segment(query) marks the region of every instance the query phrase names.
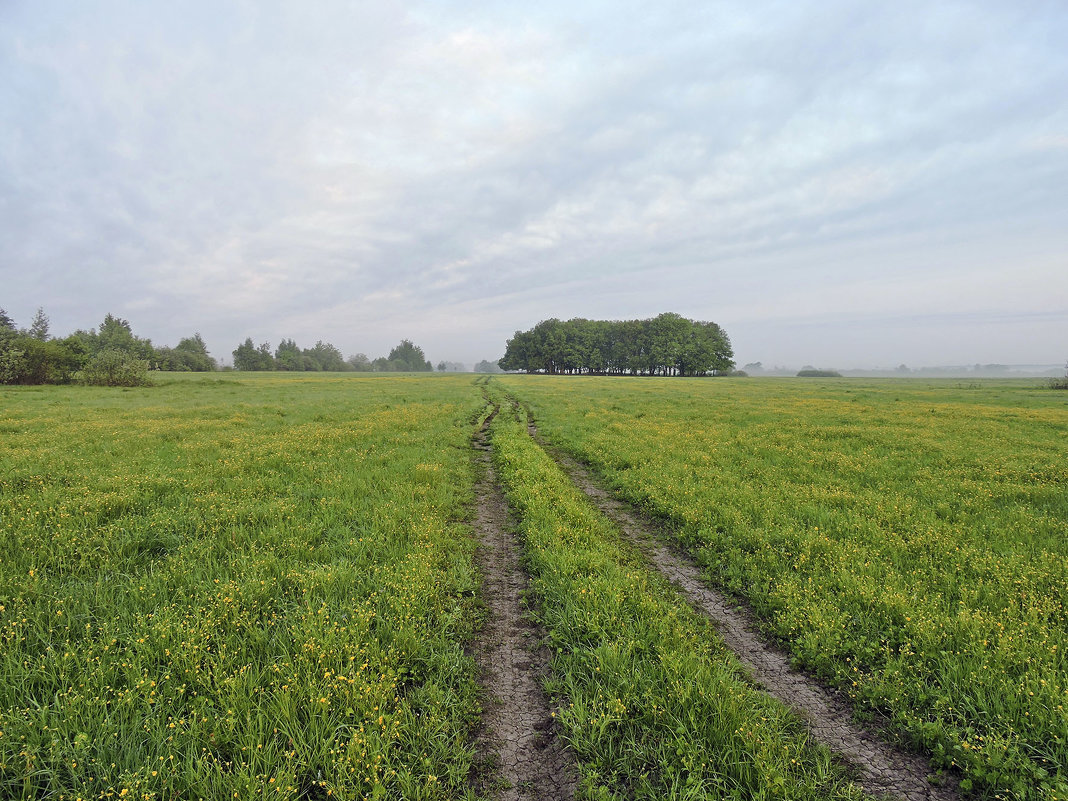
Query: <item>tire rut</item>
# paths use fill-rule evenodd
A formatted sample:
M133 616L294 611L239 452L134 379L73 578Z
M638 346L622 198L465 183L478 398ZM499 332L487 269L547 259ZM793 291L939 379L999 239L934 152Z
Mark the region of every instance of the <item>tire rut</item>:
M476 487L477 509L475 528L480 542L475 561L482 575L482 597L487 610L487 620L473 647L484 694L482 726L476 740L482 763L496 765L478 789L503 801L521 801L525 799L574 799L578 775L571 754L560 735L552 707L539 681L548 673L549 658L542 644L542 633L526 614L521 599L529 581L519 562L520 547L510 527L508 505L495 475L487 427L497 412L496 407L474 437L473 446L478 452L485 472Z
M755 684L794 710L804 720L813 738L831 750L857 773L856 784L870 794L912 801L958 801L958 778L944 773L937 785L928 780L933 772L925 758L893 747L880 736L878 725L869 730L853 721L852 708L844 696L791 667L788 656L764 636L754 615L703 581L701 571L692 558L664 542L657 525L636 515L628 506L601 487L582 464L545 444L532 421L528 426L529 433L555 458L577 487L588 496L598 509L618 525L626 538L644 553L649 561L677 587L693 608L711 619L724 643L735 653Z

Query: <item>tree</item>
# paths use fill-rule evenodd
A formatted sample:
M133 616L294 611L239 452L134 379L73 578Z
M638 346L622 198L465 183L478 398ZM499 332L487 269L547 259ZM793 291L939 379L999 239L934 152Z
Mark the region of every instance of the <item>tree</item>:
M372 367L370 360L364 353L356 353L347 360L352 370L362 372L366 372L371 371Z
M479 373L498 373L502 372L500 367L498 361L482 360L475 364L474 368L474 372Z
M233 352L235 370L256 371L268 371L276 369L275 360L271 353L269 343L264 343L257 347L253 344L250 336Z
M301 350L293 339L283 339L279 344L274 353L274 357L276 361L277 369L287 371L295 371L304 370L304 358Z
M131 326L127 320L116 317L108 313L99 328L96 338L95 346L90 351L95 354L107 350L115 350L125 353L139 359L152 359L154 353L150 340L137 337L133 334Z
M87 352L82 342L74 337L58 340L50 339L48 332L48 318L39 307L30 329L19 331L10 317L0 308L0 384L29 384L66 383L85 361Z
M43 342L49 340L49 319L44 312L42 307L38 307L28 332L30 337Z
M688 320L675 313L664 313L653 319L621 321L600 321L577 318L564 322L551 318L540 322L528 331L517 331L507 344L505 353L498 366L505 371L522 370L526 372L669 375L691 376L728 374L734 369L733 354L727 334L715 323Z
M347 365L339 349L329 343L318 341L313 348L303 351L304 355L313 361L315 365L314 369L333 372L338 372L347 370Z
M505 353L497 363L502 371L518 371L533 372L537 370L533 360L533 355L535 350L533 340L533 332L526 332L516 331L513 337L507 341Z
M405 339L392 349L387 359L393 370L408 372L429 372L433 370L431 363L427 360L421 347L414 345L409 339Z
M214 371L217 366L214 360L209 354L201 334L197 333L192 337L182 338L174 348L162 347L156 349L156 364L159 370L201 372Z
M192 337L182 338L174 349L177 353L182 354L183 359L191 371L213 371L217 368L215 361L210 355L201 334L197 332Z

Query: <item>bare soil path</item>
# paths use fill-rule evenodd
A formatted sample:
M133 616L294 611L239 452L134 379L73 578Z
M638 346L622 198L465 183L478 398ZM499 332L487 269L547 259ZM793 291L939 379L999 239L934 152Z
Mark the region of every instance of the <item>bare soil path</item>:
M542 636L525 612L522 599L528 580L519 563L519 546L509 524L507 504L496 478L487 431L494 412L475 436L474 444L484 465L484 475L476 487L477 513L475 525L480 544L476 559L483 578L482 592L488 618L474 648L484 691L483 726L477 740L483 761L496 762L497 770L480 789L494 794L502 801L520 801L524 799L573 799L578 776L571 756L557 730L552 707L539 682L548 672L548 656L540 645Z
M841 757L859 775L855 782L870 794L912 801L954 801L959 798L957 778L944 775L936 785L929 780L932 770L924 758L893 747L881 737L878 731L860 726L853 720L851 707L844 697L790 666L788 655L762 635L754 615L711 587L702 579L700 568L676 547L666 544L655 523L639 517L628 505L609 494L579 462L552 448L546 447L575 483L607 517L613 520L627 537L643 551L651 563L673 582L692 606L712 620L723 640L736 654L756 684L793 709L805 720L814 739ZM544 446L532 422L528 431Z

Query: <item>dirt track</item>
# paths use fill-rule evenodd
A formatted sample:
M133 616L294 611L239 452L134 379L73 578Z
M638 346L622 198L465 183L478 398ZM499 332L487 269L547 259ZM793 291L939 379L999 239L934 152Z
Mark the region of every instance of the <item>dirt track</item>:
M853 721L849 703L839 694L791 667L787 656L761 634L755 616L703 582L700 569L691 558L663 541L655 524L641 518L600 486L582 464L554 450L546 448L593 503L620 527L625 536L644 552L650 562L677 586L691 605L712 620L719 634L747 669L754 683L796 711L805 720L813 738L838 755L857 772L856 783L869 793L912 801L950 801L960 798L955 777L943 777L937 785L928 780L932 769L922 757L899 750L882 739L877 731L866 729ZM535 427L531 422L530 433L542 444Z
M485 473L476 488L477 505L476 528L480 543L477 560L482 576L482 592L488 619L474 647L484 693L483 727L477 740L482 761L497 764L496 774L485 777L481 791L494 793L502 801L519 801L523 799L573 799L577 775L571 756L558 734L550 703L539 682L548 672L548 657L541 645L541 634L527 616L521 599L528 580L519 563L519 547L508 521L508 506L496 479L487 433L492 414L476 435L473 446L479 450Z

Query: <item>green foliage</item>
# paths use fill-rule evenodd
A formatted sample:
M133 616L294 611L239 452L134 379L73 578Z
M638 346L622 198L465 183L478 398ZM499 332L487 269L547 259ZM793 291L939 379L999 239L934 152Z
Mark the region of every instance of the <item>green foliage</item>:
M553 380L526 376L498 378L533 406L540 433L602 471L620 494L668 522L720 586L747 599L799 663L838 685L863 710L885 716L901 736L932 755L937 767L958 766L980 796L1033 800L1059 798L1068 790L1068 663L1068 551L1064 523L1068 516L1068 467L1063 457L1068 410L1032 381L984 382L962 391L954 383L882 380L699 382L677 386L578 379L562 390Z
M369 372L373 369L370 361L366 355L362 353L358 353L349 357L347 361L350 369L360 372Z
M797 374L798 377L829 377L840 378L842 377L840 373L834 370L811 368L806 368L801 370Z
M175 348L160 347L156 349L155 363L160 370L180 372L205 372L214 371L217 367L215 360L211 357L207 350L206 344L200 334L196 333L193 337L183 338Z
M109 313L101 324L89 351L94 355L106 351L117 351L130 355L133 359L150 360L154 357L154 353L150 340L138 337L133 334L131 325L127 320L115 317Z
M49 319L42 308L39 307L36 312L30 328L28 332L29 336L40 341L46 341L50 338L49 333Z
M305 369L304 358L302 353L299 347L293 339L283 339L279 344L275 351L274 356L277 369L288 371L301 371ZM237 356L236 351L235 354L235 363Z
M733 353L726 333L716 323L692 321L673 313L664 313L653 319L615 322L574 319L564 322L554 319L539 322L531 331L517 333L508 341L505 356L498 362L501 370L566 374L667 375L692 376L725 373L733 367Z
M0 340L0 384L17 384L26 371L25 351L19 348L13 339Z
M343 359L341 352L332 344L318 341L313 348L301 350L293 339L283 339L272 355L268 344L264 343L258 347L254 346L250 337L233 352L235 369L251 371L269 371L273 370L307 372L329 371L334 372L346 371L353 368Z
M150 384L148 375L149 365L147 360L135 358L131 353L113 349L108 349L99 352L90 357L82 369L73 375L76 383L93 386L131 387L146 386Z
M392 349L386 360L389 371L406 372L429 372L433 370L431 363L427 360L421 347L414 345L409 339L405 339Z
M108 313L98 329L76 331L62 340L51 337L49 319L42 308L38 308L29 330L18 331L10 317L0 308L0 384L68 383L81 370L80 382L118 381L126 385L141 383L139 361L155 369L178 371L210 371L217 367L199 333L181 340L177 346L154 348L150 340L134 335L130 322ZM122 354L125 358L120 360L113 354Z
M332 372L356 371L361 372L412 372L433 371L433 366L426 360L421 348L412 344L410 340L404 340L390 352L389 357L380 357L371 362L365 354L359 353L345 360L340 350L329 342L317 341L314 347L302 350L293 339L282 339L273 355L265 342L257 348L249 337L233 352L235 369L247 371L269 371L273 370L315 372L323 371Z
M330 372L340 372L349 369L340 351L333 345L319 340L313 348L304 351L304 355L314 363L314 369Z
M233 351L234 366L236 370L247 371L268 371L276 369L276 362L270 351L269 344L263 343L257 348L250 337Z
M0 337L0 384L26 384L67 383L84 362L86 357L83 342L71 336L64 340L42 340L26 333Z

